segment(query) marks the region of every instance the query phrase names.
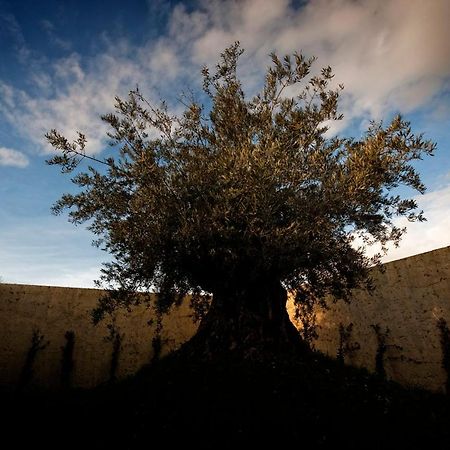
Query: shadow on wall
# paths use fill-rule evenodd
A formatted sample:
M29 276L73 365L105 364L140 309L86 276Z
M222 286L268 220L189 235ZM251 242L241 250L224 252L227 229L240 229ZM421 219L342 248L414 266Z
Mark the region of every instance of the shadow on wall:
M168 317L162 317L162 327L146 305L140 305L131 312L119 311L110 323L103 322L96 326L92 325L90 313L102 294L101 290L0 284L0 385L23 389L38 386L49 388L91 387L123 378L134 373L144 365L178 347L195 333L197 325L193 322L191 309L186 305L175 308ZM27 330L33 331L31 342Z
M72 383L72 376L74 368L74 359L75 333L72 331L67 331L64 336L66 340L65 344L62 348L61 371L61 386L66 389L71 387Z
M49 341L45 342L44 337L40 332L38 328L32 331L31 343L26 355L25 360L21 371L19 377L17 384L17 391L21 392L29 385L33 378L33 375L36 358L37 358L39 353L43 351L50 343Z
M440 333L440 338L442 354L442 367L446 373L445 388L447 395L450 395L450 330L447 323L445 319L441 317L437 322L437 327Z

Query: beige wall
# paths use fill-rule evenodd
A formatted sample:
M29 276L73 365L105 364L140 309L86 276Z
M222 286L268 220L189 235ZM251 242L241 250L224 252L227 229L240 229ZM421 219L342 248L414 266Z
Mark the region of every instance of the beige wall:
M75 341L73 357L74 365L72 376L72 386L91 387L108 380L110 371L113 348L106 322L93 327L90 314L102 292L98 290L6 284L0 284L0 385L15 385L20 376L27 353L31 346L33 330L38 330L44 337L43 343L49 342L47 347L37 353L33 368L33 382L37 385L49 387L59 387L61 378L62 350L66 342L65 335L66 331L74 331ZM121 312L117 314L116 328L123 337L117 374L120 378L135 372L146 363L150 362L153 355L152 340L156 326L147 324L153 315L143 305L134 309L132 313ZM191 312L187 306L174 309L173 313L165 319L162 338L165 343L163 352L174 349L194 334L196 328L191 318Z
M443 390L446 374L441 366L442 353L436 321L441 316L450 324L450 247L385 264L385 273L373 272L376 289L372 295L360 290L354 291L354 298L350 305L340 302L331 305L330 311L317 310L319 339L315 343L316 348L332 356L336 356L339 338L338 326L354 323L352 341L357 341L361 348L350 357L345 358L347 362L374 370L377 341L371 324L378 324L384 329L389 326L385 366L388 377L405 384L421 386L433 390ZM90 313L102 291L94 290L6 284L0 284L0 384L13 386L18 382L31 341L33 330L39 330L48 346L37 353L33 367L33 383L42 386L60 387L62 350L66 342L64 335L68 331L75 332L74 363L72 386L90 387L108 380L113 348L112 342L107 340L108 332L105 322L95 327L90 322ZM119 313L116 322L118 331L124 335L119 359L118 376L122 377L133 373L152 358L152 341L154 326L147 323L153 314L144 307L138 307L130 313ZM165 352L178 346L195 333L196 327L191 320L191 312L186 305L175 309L165 321L163 338Z
M442 316L450 326L450 246L437 250L384 264L385 272L381 273L376 269L372 273L376 290L371 294L364 290L354 290L353 299L349 305L341 301L334 304L330 302L330 311L317 311L318 333L320 338L314 343L317 349L331 356L336 357L339 339L339 324L347 325L353 323L352 341L358 342L361 348L350 357L345 362L375 370L375 356L377 349L377 339L371 324L379 324L384 332L387 326L390 330L386 343L388 347L385 356L385 368L388 377L405 385L424 387L433 390L443 390L446 378L446 374L442 367L442 351L437 321Z

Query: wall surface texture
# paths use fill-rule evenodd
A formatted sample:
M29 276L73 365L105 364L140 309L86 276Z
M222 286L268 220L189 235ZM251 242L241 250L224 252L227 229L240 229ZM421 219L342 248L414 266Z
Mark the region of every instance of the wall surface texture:
M135 307L131 313L121 311L116 315L115 328L122 338L119 351L114 352L114 339L111 338L107 322L94 326L91 319L91 311L97 304L97 300L102 294L101 290L5 284L0 284L0 385L16 385L31 367L26 367L33 344L33 334L42 338L32 360L32 383L39 386L59 388L65 381L63 360L68 358L66 333L73 332L72 366L70 372L70 385L80 387L92 387L110 379L113 360L117 360L116 377L121 378L134 373L145 364L151 362L154 354L152 342L155 335L155 324L149 324L153 316L150 310L144 306ZM175 309L170 316L164 318L162 338L163 354L177 347L195 333L196 327L192 321L190 308L186 305Z
M354 290L353 299L349 304L342 302L329 302L330 310L317 312L318 331L319 339L314 343L317 349L331 356L336 356L339 343L339 325L347 326L353 322L353 327L350 341L359 344L360 348L344 359L347 363L375 370L375 357L378 346L377 337L372 325L380 327L380 332L385 335L386 352L383 359L387 377L406 385L424 387L431 390L440 391L444 389L447 374L442 366L443 351L437 322L442 317L450 328L450 246L385 264L384 274L377 270L372 271L375 289L371 294L364 290Z
M155 324L150 323L152 312L144 306L135 307L131 312L118 312L114 326L121 339L111 338L106 322L93 327L90 314L102 292L98 290L4 284L0 284L0 385L11 386L26 384L57 388L67 385L82 387L91 387L107 381L112 377L122 378L135 372L145 364L151 362L154 355ZM418 386L437 391L443 391L447 375L442 366L442 346L437 321L442 317L450 326L450 246L441 249L385 264L385 272L373 271L375 291L355 290L350 304L330 301L328 310L316 309L318 338L314 343L315 348L331 356L337 356L340 339L339 327L353 326L347 342L357 349L345 355L345 362L375 370L375 358L380 346L374 327L378 326L380 338L384 338L385 348L383 360L387 377L409 386ZM162 339L162 354L175 349L196 332L188 304L174 309L164 320Z

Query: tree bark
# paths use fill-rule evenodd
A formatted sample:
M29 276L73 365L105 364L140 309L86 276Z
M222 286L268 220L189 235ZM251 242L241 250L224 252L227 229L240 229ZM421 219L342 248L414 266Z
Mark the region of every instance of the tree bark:
M273 355L288 352L306 351L306 346L302 340L298 331L292 323L286 310L287 294L279 281L269 282L265 281L256 285L226 292L214 293L212 303L206 316L202 319L197 333L186 346L190 354L206 359L213 359L216 355L225 354L236 355L245 359L253 359L257 360L269 358Z

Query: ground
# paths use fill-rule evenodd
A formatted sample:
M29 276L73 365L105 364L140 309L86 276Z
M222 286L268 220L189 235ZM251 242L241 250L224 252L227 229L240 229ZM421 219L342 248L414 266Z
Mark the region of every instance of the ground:
M3 439L12 439L15 449L30 446L64 449L120 449L155 448L194 444L195 448L230 448L248 444L281 448L285 445L313 448L331 448L339 445L346 449L417 448L450 449L450 403L447 397L418 390L409 390L391 382L386 382L365 371L341 365L319 354L312 353L299 360L284 354L264 362L248 362L227 357L207 362L195 362L174 354L143 370L135 376L119 383L100 386L93 390L71 390L64 393L30 391L22 394L2 392Z

